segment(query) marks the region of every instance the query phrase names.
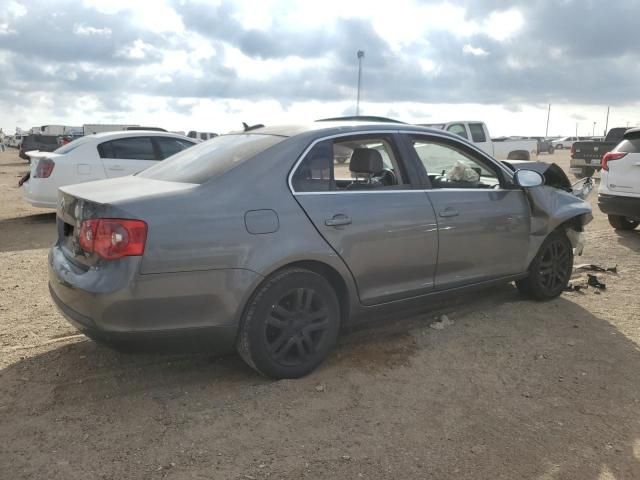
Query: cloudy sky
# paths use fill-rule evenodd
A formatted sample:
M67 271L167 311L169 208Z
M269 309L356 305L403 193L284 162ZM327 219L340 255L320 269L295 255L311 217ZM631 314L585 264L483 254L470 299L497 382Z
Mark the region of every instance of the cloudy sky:
M611 105L610 126L639 124L638 82L640 71L637 22L640 0L462 0L456 1L426 0L325 0L321 1L251 0L193 2L174 0L0 0L0 125L6 131L43 124L130 123L161 126L173 130L198 130L222 132L237 128L241 121L269 124L355 114L358 48L364 51L361 113L388 116L411 122L436 122L463 119L485 120L494 135L544 135L548 103L552 104L549 134L573 134L578 123L579 135L590 134L596 121L596 132L603 133L607 105Z

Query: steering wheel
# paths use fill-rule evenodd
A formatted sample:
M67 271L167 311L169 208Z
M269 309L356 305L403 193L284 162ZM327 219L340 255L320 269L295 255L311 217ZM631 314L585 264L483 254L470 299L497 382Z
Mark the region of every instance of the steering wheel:
M386 186L390 186L398 184L397 178L393 170L385 168L379 172L375 175L376 179L381 185Z

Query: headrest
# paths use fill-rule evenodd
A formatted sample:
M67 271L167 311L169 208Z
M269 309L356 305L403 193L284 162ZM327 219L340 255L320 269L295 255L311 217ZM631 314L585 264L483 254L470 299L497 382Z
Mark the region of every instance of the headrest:
M353 152L349 164L350 172L362 174L370 174L372 175L378 173L383 170L384 166L382 156L378 150L366 148L356 148Z

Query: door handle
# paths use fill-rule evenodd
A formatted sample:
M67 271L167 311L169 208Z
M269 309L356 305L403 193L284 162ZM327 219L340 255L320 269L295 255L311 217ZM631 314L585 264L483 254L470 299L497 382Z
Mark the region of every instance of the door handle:
M459 215L459 212L456 210L451 208L447 208L444 210L439 212L439 216L445 218L450 217L454 217Z
M350 225L352 222L351 218L343 214L337 214L339 215L335 215L330 219L326 219L324 223L325 223L326 226L334 226L332 227Z

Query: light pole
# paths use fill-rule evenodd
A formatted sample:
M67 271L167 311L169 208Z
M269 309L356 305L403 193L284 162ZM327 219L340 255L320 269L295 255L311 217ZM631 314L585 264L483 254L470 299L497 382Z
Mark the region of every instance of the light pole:
M549 104L548 107L547 123L546 124L545 137L548 137L548 131L550 115L551 104Z
M596 123L594 120L593 125L592 136L595 136L595 129L597 121Z
M358 66L358 71L357 94L356 116L359 116L360 112L360 104L361 88L362 66L362 60L366 53L362 50L357 50Z
M608 128L609 115L610 111L610 106L608 106L607 111L605 127L604 132L604 136L606 136Z

